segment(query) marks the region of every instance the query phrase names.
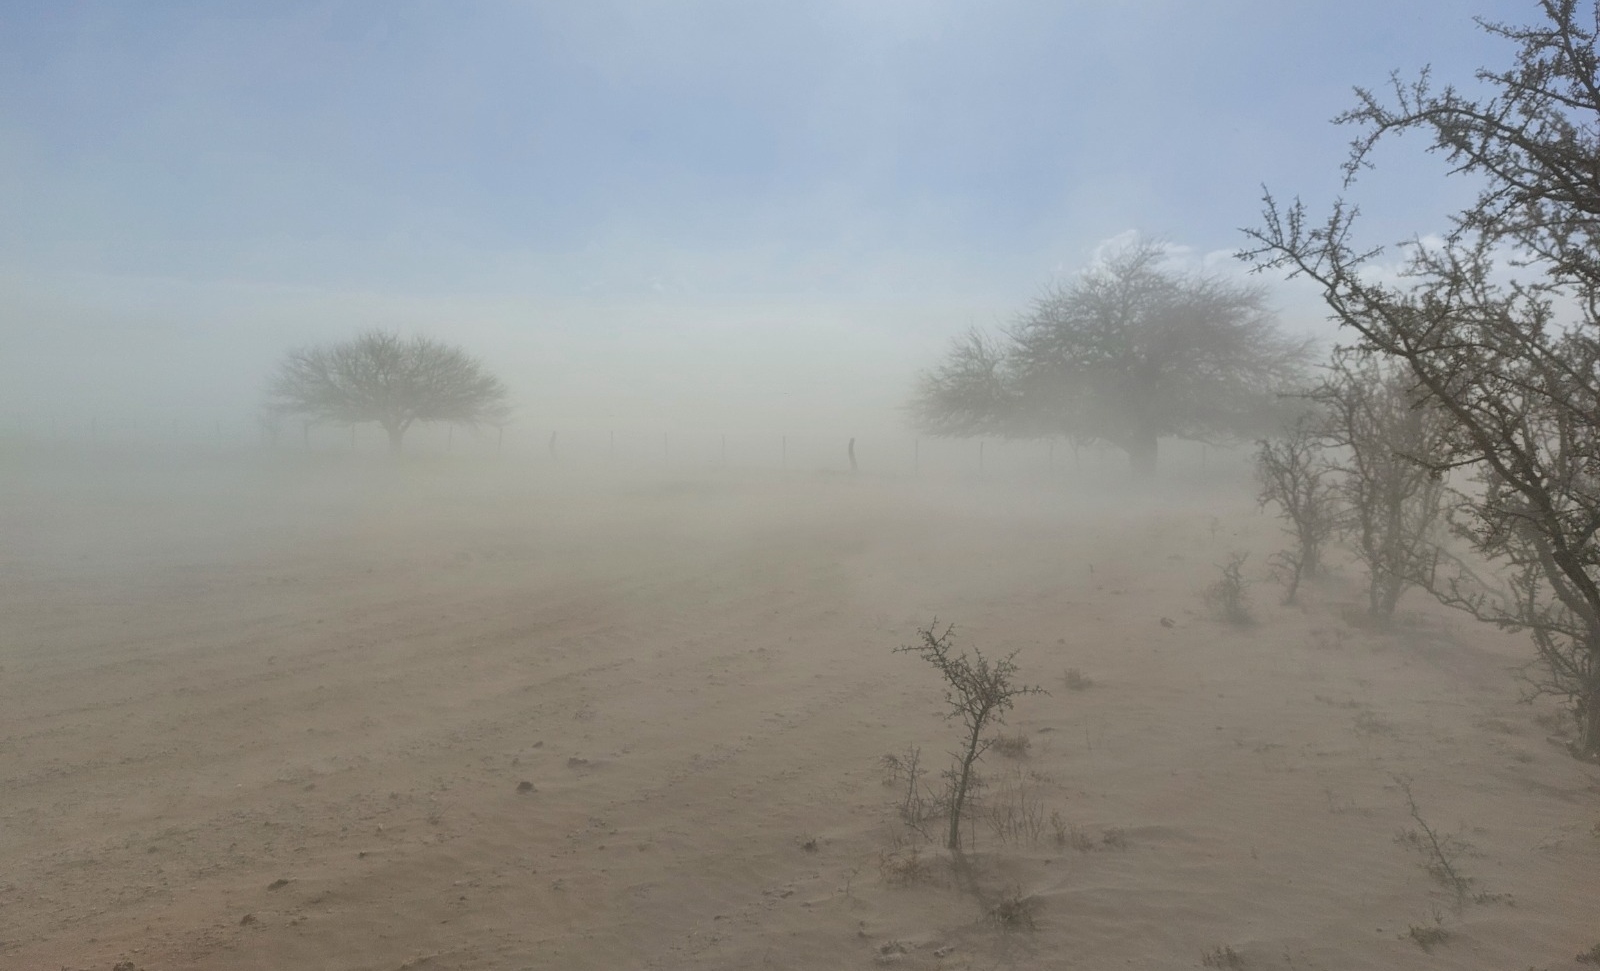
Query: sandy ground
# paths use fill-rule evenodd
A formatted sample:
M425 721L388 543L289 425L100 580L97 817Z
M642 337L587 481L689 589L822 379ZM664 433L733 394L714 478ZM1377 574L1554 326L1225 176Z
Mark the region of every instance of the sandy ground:
M296 466L191 459L168 470L96 458L11 459L0 532L0 968L281 969L1240 967L1254 969L1567 968L1600 938L1600 773L1552 745L1551 707L1521 705L1509 670L1526 659L1525 645L1411 596L1392 631L1352 623L1359 595L1354 567L1284 608L1260 568L1280 540L1237 481L1188 498L1015 485L752 473L589 481L504 467L474 478L438 466ZM924 763L941 769L954 742L933 669L893 650L936 614L986 653L1017 651L1023 676L1051 694L1021 699L1006 729L1027 739L1021 757L989 753L963 865L900 821L889 756L920 745ZM1398 779L1406 779L1425 820L1468 845L1453 857L1475 898L1460 902L1395 835L1414 826ZM1209 618L1199 593L1232 549L1249 550L1258 624L1239 630ZM1411 928L1444 932L1425 952Z

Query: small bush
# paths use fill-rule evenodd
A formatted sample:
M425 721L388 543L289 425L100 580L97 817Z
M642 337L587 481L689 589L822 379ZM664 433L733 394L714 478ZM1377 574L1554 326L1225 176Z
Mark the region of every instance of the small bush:
M920 763L920 747L908 746L903 755L887 754L879 760L885 769L885 785L902 787L902 795L897 810L899 816L907 825L920 832L925 823L944 814L945 810L939 798L928 793L921 780L926 774Z
M1015 778L1003 781L994 797L984 808L984 815L997 839L1003 843L1036 844L1042 838L1046 823L1046 818L1037 796L1029 787L1027 779L1019 772Z
M1078 668L1068 668L1064 676L1064 684L1069 690L1078 691L1086 690L1094 685L1093 680L1084 675Z
M1426 953L1431 953L1434 947L1444 943L1450 938L1450 932L1442 926L1434 925L1410 925L1408 933L1409 938Z
M992 744L993 749L1004 757L1021 759L1027 756L1031 747L1031 739L1025 734L1019 732L1014 734L1000 733L993 737Z
M1003 929L1023 929L1032 930L1036 928L1035 912L1037 907L1037 902L1032 896L1023 896L1019 887L1014 886L1002 896L990 911L990 918Z
M1241 956L1229 946L1216 946L1203 953L1201 962L1204 967L1223 969L1236 969L1244 967L1245 963Z
M1325 456L1316 414L1301 415L1277 440L1259 440L1255 470L1261 489L1257 499L1261 506L1276 505L1296 545L1294 549L1278 553L1274 558L1277 571L1286 584L1285 603L1293 604L1302 579L1321 574L1322 550L1339 526L1339 510L1334 468Z
M1217 564L1222 576L1205 591L1204 598L1207 604L1220 619L1237 626L1247 626L1254 622L1248 606L1247 581L1243 578L1242 567L1249 554L1241 552L1233 552L1225 564Z
M908 887L936 881L936 872L933 862L922 854L914 842L906 848L882 853L879 858L879 873L886 883L896 887Z
M1422 814L1412 792L1409 780L1396 776L1394 780L1406 796L1409 814L1417 826L1400 830L1396 837L1397 842L1414 850L1420 857L1420 864L1435 881L1453 893L1458 911L1463 907L1474 879L1462 874L1456 865L1457 859L1471 848L1467 841L1452 834L1443 834L1429 824Z

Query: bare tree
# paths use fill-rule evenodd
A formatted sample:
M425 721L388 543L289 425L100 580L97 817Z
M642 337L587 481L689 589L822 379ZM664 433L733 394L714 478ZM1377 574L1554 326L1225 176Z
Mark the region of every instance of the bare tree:
M1164 266L1167 248L1152 242L1138 242L1041 297L1000 339L973 330L956 341L944 363L923 376L911 408L918 426L936 435L997 434L1019 438L1064 437L1074 442L1105 441L1127 451L1136 473L1154 472L1160 436L1210 441L1251 434L1261 428L1276 391L1297 379L1309 359L1310 343L1287 338L1279 331L1260 289L1172 271Z
M377 422L388 434L390 451L399 454L405 433L414 423L442 421L470 425L480 423L503 424L508 412L506 387L474 358L457 348L423 336L406 339L392 333L373 331L334 345L293 350L284 358L268 393L268 408L279 414L298 416L309 422L326 421L346 423Z
M1276 505L1296 546L1277 555L1287 586L1284 602L1294 604L1301 581L1321 575L1323 549L1340 525L1340 511L1333 469L1323 448L1320 413L1308 412L1300 414L1279 438L1258 440L1256 474L1260 489L1258 500L1261 506Z
M1338 450L1331 469L1339 473L1333 483L1346 513L1340 526L1368 573L1368 615L1380 621L1391 617L1404 591L1417 584L1432 589L1443 517L1445 446L1451 428L1448 414L1417 393L1410 373L1368 355L1341 351L1335 355L1328 378L1310 395L1327 409L1322 426L1322 441Z
M1311 220L1301 202L1282 208L1269 195L1247 259L1315 281L1336 318L1360 335L1362 345L1404 362L1423 398L1453 420L1443 467L1471 468L1475 486L1455 496L1453 521L1458 533L1507 572L1503 587L1462 568L1435 584L1440 598L1502 628L1530 631L1540 664L1529 680L1535 690L1568 698L1579 723L1575 754L1600 757L1600 395L1600 106L1600 5L1569 0L1540 0L1541 23L1524 27L1479 21L1484 30L1516 47L1510 68L1477 72L1485 94L1472 98L1452 87L1436 88L1426 71L1412 83L1393 78L1388 97L1358 89L1358 106L1339 119L1360 129L1346 164L1347 188L1371 162L1372 148L1391 135L1417 130L1432 140L1430 148L1480 187L1474 202L1454 216L1451 233L1435 245L1416 240L1405 247L1400 275L1367 272L1381 252L1354 242L1354 205L1340 199L1322 221Z

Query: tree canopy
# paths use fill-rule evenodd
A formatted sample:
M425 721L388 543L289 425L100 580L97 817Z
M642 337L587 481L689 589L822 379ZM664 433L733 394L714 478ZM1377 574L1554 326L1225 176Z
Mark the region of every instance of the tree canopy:
M285 356L268 391L268 408L275 413L298 416L306 420L346 423L377 422L388 433L391 451L400 452L406 431L416 422L449 422L469 425L500 420L509 412L505 385L465 351L424 336L405 338L384 331L370 331L345 342L294 350Z
M1166 248L1146 240L1126 247L1069 282L1049 290L998 337L974 330L955 340L944 362L921 376L912 405L913 420L923 430L942 436L1064 437L1077 442L1104 441L1127 451L1136 472L1154 471L1159 437L1214 441L1258 433L1278 391L1300 382L1311 355L1311 343L1283 335L1259 288L1168 269Z

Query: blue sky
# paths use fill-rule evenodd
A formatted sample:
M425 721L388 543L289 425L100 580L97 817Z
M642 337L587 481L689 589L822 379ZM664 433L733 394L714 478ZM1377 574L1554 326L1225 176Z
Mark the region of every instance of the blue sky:
M871 375L858 403L882 411L956 329L1002 319L1056 276L1079 267L1104 240L1131 231L1160 235L1216 262L1256 217L1261 183L1318 202L1332 198L1348 134L1327 121L1351 102L1350 89L1431 63L1441 78L1462 80L1509 55L1470 19L1530 20L1532 3L1292 3L1252 0L1111 2L910 0L789 2L186 2L60 3L11 0L0 8L0 344L12 364L5 408L31 412L85 397L84 356L93 355L99 400L241 411L282 347L378 324L440 332L507 363L532 410L558 414L627 390L634 400L682 392L662 372L675 369L705 408L729 367L716 348L737 347L729 393L771 379L797 390L820 379L836 412L844 383ZM1402 144L1359 192L1376 242L1434 230L1468 189L1439 179L1439 163ZM131 354L149 356L163 391L116 380ZM1286 290L1281 303L1297 327L1315 309ZM841 348L859 360L830 378Z

